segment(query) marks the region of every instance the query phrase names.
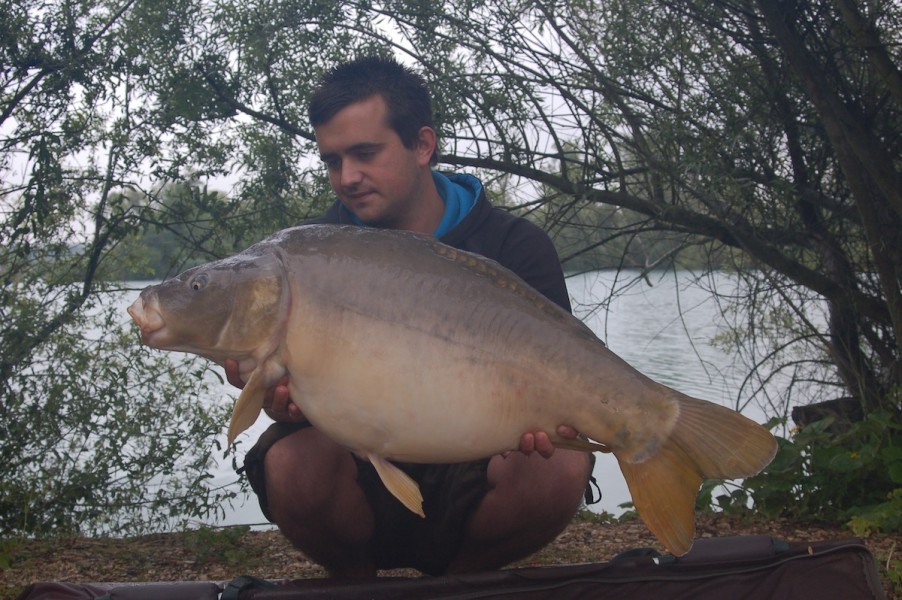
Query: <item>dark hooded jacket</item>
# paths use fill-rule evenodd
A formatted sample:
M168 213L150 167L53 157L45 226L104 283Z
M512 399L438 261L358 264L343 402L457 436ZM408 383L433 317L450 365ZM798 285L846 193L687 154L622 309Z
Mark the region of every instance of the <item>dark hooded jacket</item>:
M474 206L461 222L440 238L442 242L456 248L472 252L494 260L515 273L539 292L569 312L571 307L562 269L558 256L551 240L538 226L523 218L491 205L483 191L481 191ZM353 214L337 200L322 217L315 219L312 223L337 224L355 224Z

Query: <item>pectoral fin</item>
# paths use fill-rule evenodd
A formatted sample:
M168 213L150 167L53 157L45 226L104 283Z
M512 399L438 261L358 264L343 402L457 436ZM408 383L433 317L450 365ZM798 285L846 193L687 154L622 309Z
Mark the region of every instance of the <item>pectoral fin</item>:
M267 388L275 383L286 372L283 366L273 362L266 362L252 372L250 378L243 389L235 405L228 432L228 445L231 446L238 434L250 427L257 419L262 409Z
M557 448L588 452L599 452L608 453L612 452L611 448L606 445L579 438L569 439L561 438L553 441L553 445Z
M383 457L375 455L367 455L366 457L373 465L385 486L403 505L416 514L425 518L425 514L422 507L423 499L417 483L406 473Z

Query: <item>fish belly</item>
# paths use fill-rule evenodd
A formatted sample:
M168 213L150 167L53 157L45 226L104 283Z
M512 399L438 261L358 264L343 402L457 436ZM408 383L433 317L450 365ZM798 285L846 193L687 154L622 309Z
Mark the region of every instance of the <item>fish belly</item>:
M525 377L526 365L492 359L483 351L436 336L379 323L351 321L344 332L329 331L330 344L318 344L319 358L312 369L291 358L285 361L291 374L291 395L308 418L334 440L356 451L409 462L457 462L476 459L516 448L522 433L539 429L553 431L565 418L544 382ZM334 360L323 359L334 343Z

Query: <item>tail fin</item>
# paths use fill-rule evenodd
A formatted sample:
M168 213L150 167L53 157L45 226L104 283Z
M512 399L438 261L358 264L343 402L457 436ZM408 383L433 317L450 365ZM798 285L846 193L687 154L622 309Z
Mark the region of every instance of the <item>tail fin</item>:
M633 463L618 459L637 511L647 526L670 552L678 556L685 554L691 547L695 533L695 501L700 485L704 479L720 478L727 479L751 476L761 471L773 458L777 449L776 440L765 428L736 412L727 408L679 394L679 416L669 436L650 458Z

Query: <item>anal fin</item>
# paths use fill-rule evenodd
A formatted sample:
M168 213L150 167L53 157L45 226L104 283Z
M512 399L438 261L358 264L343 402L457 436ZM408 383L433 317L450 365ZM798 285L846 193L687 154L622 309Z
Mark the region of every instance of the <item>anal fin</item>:
M371 462L387 489L407 508L421 517L426 518L422 507L423 499L418 485L409 475L383 457L376 455L366 455L367 459Z

